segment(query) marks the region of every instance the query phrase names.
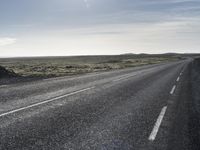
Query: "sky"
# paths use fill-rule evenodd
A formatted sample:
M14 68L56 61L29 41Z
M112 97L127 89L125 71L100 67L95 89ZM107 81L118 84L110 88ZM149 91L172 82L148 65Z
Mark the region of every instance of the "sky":
M165 53L169 52L186 53L200 53L200 0L0 0L0 57L33 56L60 56L83 55L106 55L130 53Z

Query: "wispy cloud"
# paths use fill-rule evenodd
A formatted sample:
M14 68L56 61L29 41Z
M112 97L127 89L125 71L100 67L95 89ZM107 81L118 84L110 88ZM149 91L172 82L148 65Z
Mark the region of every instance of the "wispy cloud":
M0 37L0 46L3 46L13 44L17 41L16 40L15 38L5 37Z

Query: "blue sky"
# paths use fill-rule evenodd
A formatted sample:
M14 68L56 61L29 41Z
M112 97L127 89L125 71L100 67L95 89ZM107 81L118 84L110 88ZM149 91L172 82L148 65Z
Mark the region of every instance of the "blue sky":
M199 42L200 36L200 0L0 0L0 57L27 56L42 56L46 55L50 56L59 55L88 55L109 54L136 53L144 53L187 52L200 52L200 46Z

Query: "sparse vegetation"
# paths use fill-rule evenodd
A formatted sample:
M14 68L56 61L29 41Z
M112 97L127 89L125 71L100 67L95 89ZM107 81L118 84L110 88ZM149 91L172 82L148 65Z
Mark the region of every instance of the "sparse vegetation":
M5 67L0 66L0 78L6 78L17 77L17 73L16 75L13 71L9 71L4 68Z
M177 56L159 55L146 55L142 56L134 55L120 55L116 56L91 56L63 57L55 57L33 58L22 58L4 59L0 59L0 65L11 71L13 71L17 74L21 76L36 77L51 77L71 75L81 74L85 73L101 71L105 71L115 69L121 69L129 67L142 66L140 65L155 64L163 62L172 61L174 61L180 59L182 59Z

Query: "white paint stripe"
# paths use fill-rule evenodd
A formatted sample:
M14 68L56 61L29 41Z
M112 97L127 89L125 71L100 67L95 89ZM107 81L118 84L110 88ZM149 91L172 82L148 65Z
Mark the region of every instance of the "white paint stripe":
M43 79L43 81L49 81L54 79L49 78L51 79Z
M180 76L183 74L181 71Z
M70 96L76 94L86 91L90 90L91 89L96 88L94 87L91 87L87 88L80 90L67 94L60 96L56 97L52 99L47 100L37 103L24 107L10 111L2 114L0 114L0 118L1 117L11 114L24 110L38 106L44 104L57 100L62 98Z
M167 109L167 106L163 107L160 113L159 117L158 117L153 129L148 139L151 141L154 141L156 137L158 132L163 119Z
M133 74L135 75L130 75L124 76L114 80L112 81L114 82L126 79L128 79L128 78L136 76L138 74Z
M128 77L122 77L124 78L120 78L113 80L114 82L119 81L130 78Z
M121 78L113 80L114 82L123 80L129 78L127 77L125 78Z
M179 82L180 81L180 77L178 77L176 81Z
M1 88L7 87L7 85L0 85L0 89Z
M173 94L176 88L176 85L174 85L170 92L171 96Z

